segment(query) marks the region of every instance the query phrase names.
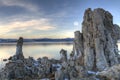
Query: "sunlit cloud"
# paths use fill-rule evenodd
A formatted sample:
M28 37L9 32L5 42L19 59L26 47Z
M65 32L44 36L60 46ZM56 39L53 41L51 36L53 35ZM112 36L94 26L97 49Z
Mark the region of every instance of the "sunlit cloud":
M1 9L0 18L0 38L17 38L20 36L24 37L25 38L60 38L73 37L73 33L74 31L72 27L74 27L73 24L73 22L76 20L74 19L77 15L76 14L78 10L76 11L75 9L73 12L74 7L68 3L71 3L71 1L67 1L67 2L63 0L63 2L61 1L50 1L50 3L46 3L46 1L44 0L0 0L0 11ZM70 30L72 31L67 31ZM49 2L48 0L47 2ZM75 28L77 28L76 26ZM58 3L60 4L57 4ZM51 5L48 5L49 4Z
M64 38L69 38L71 36L72 39L74 36L74 31L67 31L63 34L64 36Z
M46 30L44 31L48 30L52 30L56 28L52 26L43 26L43 28L39 27L35 27L35 29L40 30Z
M0 24L0 34L8 34L6 33L10 32L8 33L18 31L19 33L23 33L21 32L24 31L27 33L28 31L29 33L33 30L38 30L45 31L54 30L56 27L51 24L50 23L48 19L37 19L39 20L35 19L37 20L33 20L21 21L17 21L11 22L4 24Z

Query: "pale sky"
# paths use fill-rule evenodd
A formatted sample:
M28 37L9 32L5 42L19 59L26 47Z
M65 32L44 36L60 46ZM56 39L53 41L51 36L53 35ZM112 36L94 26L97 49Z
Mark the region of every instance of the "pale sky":
M120 25L120 1L118 0L0 0L0 38L17 38L20 36L24 37L25 38L68 38L68 37L70 38L74 36L74 31L79 30L81 30L81 24L82 22L85 9L90 8L94 9L95 8L103 8L111 13L113 13L112 14L114 18L114 23Z

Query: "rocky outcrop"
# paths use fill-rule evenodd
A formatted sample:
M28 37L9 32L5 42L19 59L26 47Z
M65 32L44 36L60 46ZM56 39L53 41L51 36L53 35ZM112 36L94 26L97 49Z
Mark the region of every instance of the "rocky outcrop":
M17 59L24 59L23 52L22 51L23 39L24 38L20 37L17 42L16 49L16 55L15 55Z
M16 52L14 56L11 56L8 60L16 61L17 60L24 60L24 56L22 50L23 43L23 39L24 38L20 37L17 42L16 48Z
M79 54L80 56L80 63L81 61L83 62L83 66L85 66L87 70L99 70L99 71L103 70L108 67L110 67L114 65L119 63L118 60L117 56L118 54L117 44L117 40L120 39L120 28L116 25L113 24L113 17L109 12L102 9L101 8L95 9L92 11L89 7L85 12L83 21L82 26L82 33L81 33L77 31L75 32L74 49L78 57ZM82 59L83 57L84 59L84 60Z
M26 58L25 59L22 51L23 39L21 36L17 42L16 50L16 54L15 55L10 57L8 60L9 60L8 63L6 63L5 67L0 70L0 80L39 80L45 78L54 79L55 77L55 71L57 71L57 67L58 68L60 67L56 65L60 63L60 61L52 59L51 60L47 58L49 57L38 58L36 61L33 57ZM64 53L64 50L63 51Z
M102 80L120 80L120 63L119 65L115 65L112 67L105 70L101 72L99 72L97 73L97 77L101 79Z
M83 40L83 35L84 34L80 33L80 31L76 31L74 34L75 38L74 37L73 50L73 56L74 54L77 61L80 65L83 65L84 61L83 63L84 60L84 56L83 58L84 55L84 51Z
M60 61L63 62L67 62L67 51L63 49L61 49L60 53L61 57Z
M120 27L116 24L114 24L114 33L116 33L116 35L114 35L115 38L119 40L120 40Z

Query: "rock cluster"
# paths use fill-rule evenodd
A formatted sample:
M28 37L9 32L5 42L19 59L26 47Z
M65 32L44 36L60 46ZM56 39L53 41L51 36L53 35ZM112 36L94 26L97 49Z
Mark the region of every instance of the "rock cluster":
M62 67L59 72L59 77L56 78L56 80L63 80L68 79L75 80L79 79L84 80L96 80L96 73L99 79L102 80L120 80L119 74L120 72L120 67L118 66L119 62L119 57L117 45L117 40L120 39L120 29L118 25L114 25L113 22L113 17L109 12L102 9L101 8L95 9L92 11L89 7L85 12L83 21L82 26L82 34L80 31L76 31L73 45L73 50L70 55L70 57L68 60L66 57L66 51L64 50L60 51L65 55L62 55ZM104 79L103 78L104 76L108 78ZM98 71L99 73L98 75L97 73ZM106 70L107 68L107 71L103 71ZM112 76L117 75L114 77ZM111 67L114 66L116 67ZM67 78L66 76L67 74ZM100 72L101 71L103 72Z
M115 65L101 72L97 73L97 77L101 79L102 80L120 80L120 63L119 65Z
M34 80L32 79L38 80L44 78L54 79L55 74L54 74L57 69L58 68L60 67L56 65L60 62L59 61L51 59L52 60L48 59L48 57L39 58L36 60L32 57L26 58L25 59L22 51L23 39L21 36L17 42L16 50L16 54L14 56L10 57L8 63L7 62L5 66L0 72L0 80L5 80L5 79L9 80L13 79L11 80Z
M114 65L119 63L118 61L118 57L117 40L120 39L120 28L116 25L113 24L113 17L109 12L102 9L101 8L95 9L92 11L89 7L85 12L83 21L82 26L82 33L81 33L78 31L75 32L74 47L74 51L75 55L79 56L80 61L87 70L96 70L101 71L108 67L110 67Z
M15 61L18 60L24 60L24 57L22 49L23 43L23 39L24 38L20 37L17 42L16 49L16 54L15 55L10 57L9 60Z

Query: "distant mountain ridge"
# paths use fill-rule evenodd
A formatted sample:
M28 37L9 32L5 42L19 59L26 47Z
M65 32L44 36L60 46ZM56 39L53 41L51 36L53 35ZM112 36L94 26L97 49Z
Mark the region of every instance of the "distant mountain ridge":
M67 38L57 39L45 38L41 38L39 39L24 39L24 42L72 42L73 40L73 38ZM0 43L12 43L17 42L17 39L0 39Z

